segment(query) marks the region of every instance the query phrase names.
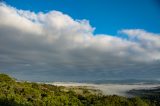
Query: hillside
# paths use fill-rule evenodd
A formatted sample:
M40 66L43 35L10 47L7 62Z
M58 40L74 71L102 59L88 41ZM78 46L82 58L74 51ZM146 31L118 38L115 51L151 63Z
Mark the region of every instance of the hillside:
M91 90L84 87L85 88L74 87L76 88L69 88L61 86L57 86L46 84L42 84L27 82L18 82L13 78L12 78L5 74L0 74L0 106L156 106L156 102L155 101L153 102L148 99L138 97L130 98L123 97L114 95L106 96L103 95L98 91Z
M153 102L158 106L160 106L160 87L154 87L156 88L148 89L140 89L138 90L134 89L129 91L128 93L134 95L138 96L145 99L148 99Z

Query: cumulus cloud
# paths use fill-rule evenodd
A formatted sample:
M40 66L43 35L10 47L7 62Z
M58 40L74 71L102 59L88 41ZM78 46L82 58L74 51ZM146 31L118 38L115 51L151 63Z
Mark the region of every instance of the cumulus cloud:
M134 73L139 72L146 72L144 76L149 77L153 77L150 73L157 75L156 77L160 77L156 74L159 73L160 65L160 35L158 34L151 33L141 29L123 29L115 36L104 34L98 34L94 35L93 33L95 29L90 25L88 20L76 20L68 15L58 11L51 11L47 13L41 13L43 12L36 13L28 11L22 10L17 9L1 3L0 6L0 71L10 73L18 76L19 75L23 74L26 79L29 79L29 74L33 74L37 75L50 77L50 79L57 80L61 78L68 79L103 79L113 77L121 77L126 76L126 73L130 74L129 78L135 76L139 77L143 76L143 75L134 75ZM118 36L121 34L126 34L127 36L125 39Z

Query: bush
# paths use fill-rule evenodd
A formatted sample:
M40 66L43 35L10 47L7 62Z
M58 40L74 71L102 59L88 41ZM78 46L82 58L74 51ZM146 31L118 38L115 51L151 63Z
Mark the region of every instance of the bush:
M76 91L72 90L65 90L67 91L63 90L67 88L63 87L60 87L51 85L34 83L22 82L17 82L13 79L9 77L10 76L4 74L0 74L0 106L157 106L152 102L146 102L146 100L144 100L138 97L134 98L127 98L119 96L114 95L110 96L107 96L90 93L88 90L84 88L82 94L76 93Z

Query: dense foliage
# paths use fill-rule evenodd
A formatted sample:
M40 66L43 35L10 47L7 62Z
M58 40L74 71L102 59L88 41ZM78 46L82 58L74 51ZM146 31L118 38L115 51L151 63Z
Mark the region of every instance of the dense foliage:
M138 90L133 89L135 90L130 90L129 93L133 95L136 95L142 98L150 100L150 101L158 106L160 106L160 87L157 87L153 89L138 89L140 90L136 89Z
M82 89L81 88L82 92L77 92L76 89L68 89L64 87L60 87L46 84L42 84L26 82L18 82L11 78L7 75L3 74L0 74L0 106L155 106L155 104L150 102L147 100L142 99L138 97L132 98L127 98L114 95L110 96L106 96L99 94L93 93L86 89Z

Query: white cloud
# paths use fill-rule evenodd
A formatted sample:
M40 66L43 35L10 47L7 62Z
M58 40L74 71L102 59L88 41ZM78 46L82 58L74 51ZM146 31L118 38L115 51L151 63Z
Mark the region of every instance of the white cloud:
M92 27L87 20L75 20L69 16L58 11L53 11L46 13L36 13L28 11L20 10L6 5L1 3L0 6L0 56L1 70L36 70L41 73L50 72L58 73L63 71L64 76L68 72L73 74L78 75L77 73L86 72L90 77L95 76L88 72L93 71L96 75L100 76L107 72L114 74L128 70L144 70L143 67L144 66L152 67L147 64L152 64L157 71L159 67L156 62L160 60L160 35L148 32L144 30L138 29L124 29L119 32L128 36L128 38L122 38L118 36L113 36L104 34L100 34L94 35L93 32L95 28Z

